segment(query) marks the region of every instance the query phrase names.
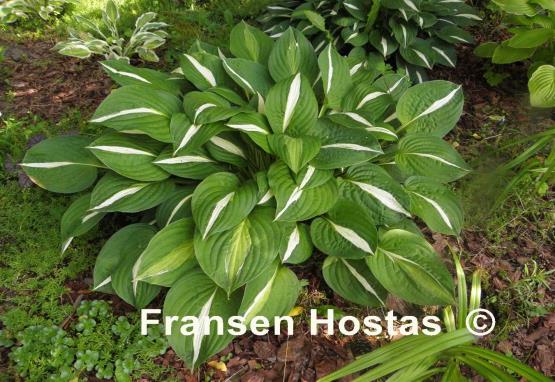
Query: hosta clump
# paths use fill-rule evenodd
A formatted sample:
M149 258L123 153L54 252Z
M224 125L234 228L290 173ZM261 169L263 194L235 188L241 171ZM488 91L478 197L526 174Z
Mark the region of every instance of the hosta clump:
M118 231L107 241L98 256L94 272L94 289L114 293L139 308L146 306L165 287L170 287L164 306L164 315L189 316L243 316L247 323L255 316L287 315L299 294L300 282L287 265L305 262L316 249L327 255L322 267L326 283L343 298L367 306L382 306L389 292L416 304L447 304L453 301L453 282L442 261L422 236L413 220L418 217L436 232L458 236L462 223L461 206L446 184L468 174L469 168L450 144L442 139L455 125L462 111L463 95L460 86L439 80L411 87L407 76L395 74L381 76L361 57L344 58L329 44L318 57L309 41L297 29L289 29L275 42L263 32L242 23L231 32L230 54L200 42L181 58L181 77L131 67L118 61L103 62L107 71L120 86L98 108L90 122L107 127L101 137L63 136L43 141L29 151L21 165L34 182L44 188L61 193L86 191L70 207L62 219L62 248L95 225L108 213L141 213L145 218ZM169 342L190 366L196 366L230 342L231 336L181 336L176 324Z
M333 41L339 50L349 50L355 47L363 47L371 52L375 60L387 60L409 73L414 81L422 82L426 75L425 69L431 69L437 64L455 68L457 59L454 44L474 42L472 36L462 29L480 20L474 9L462 0L376 0L372 1L352 0L287 0L268 7L267 13L259 20L265 24L265 29L272 37L278 37L291 25L295 26L313 41L317 52L323 49L329 41Z
M38 16L43 20L47 20L62 13L69 4L77 4L78 0L8 0L0 2L0 22L8 24L16 22L22 19L30 19Z

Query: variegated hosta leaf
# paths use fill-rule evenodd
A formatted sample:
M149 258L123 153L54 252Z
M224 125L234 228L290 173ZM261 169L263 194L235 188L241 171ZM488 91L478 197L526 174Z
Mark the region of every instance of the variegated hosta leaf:
M230 35L230 52L236 57L245 59L266 65L274 44L272 39L266 34L258 29L253 27L242 21L233 28Z
M310 235L309 228L306 224L298 223L285 224L284 222L283 227L284 234L279 253L282 263L297 264L303 263L305 261L312 255L313 247Z
M395 157L396 164L408 175L415 175L426 176L441 182L450 182L458 179L468 174L472 170L465 162L455 149L447 142L440 138L424 134L410 134L399 140L398 150Z
M364 206L377 225L390 224L400 220L403 215L410 218L410 198L399 183L395 180L382 168L376 165L367 163L350 167L340 181L340 193L341 197L352 201Z
M128 64L121 60L107 60L100 63L108 75L117 83L122 86L133 85L149 85L174 94L180 94L184 81L162 72L145 68L138 68Z
M181 110L181 102L175 95L148 85L129 85L115 90L102 102L95 112L90 122L112 128L121 132L137 134L145 134L159 141L170 143L171 139L169 128L171 115Z
M227 127L245 134L255 143L265 151L269 153L271 152L268 141L268 136L270 133L270 128L266 119L262 114L256 113L241 113L231 118L226 124Z
M192 194L194 190L194 186L182 186L176 187L175 191L161 204L157 207L156 214L156 221L158 226L162 228L180 219L192 216L191 205Z
M302 74L297 74L287 79L282 80L272 87L266 99L265 113L267 118L274 133L286 133L291 136L305 135L311 132L316 122L318 111L318 104L310 83Z
M318 64L322 77L324 92L326 99L325 101L328 106L333 109L338 109L341 107L342 101L347 92L351 89L352 85L349 66L346 58L342 57L330 43L327 48L319 55Z
M352 45L356 47L361 47L367 44L369 40L368 35L363 29L359 29L343 28L341 32L341 36L345 43Z
M411 198L411 212L418 216L429 226L432 231L458 236L461 230L463 222L463 211L457 196L445 186L428 178L420 177L410 177L405 183L405 188L408 192Z
M398 44L392 39L388 37L383 35L380 31L374 29L369 36L369 40L372 45L384 58L387 57L393 53L398 49Z
M247 148L244 141L240 137L239 133L233 132L224 132L210 138L205 147L212 157L219 162L228 163L238 167L247 167L248 161Z
M238 85L251 95L260 94L265 98L273 82L266 67L258 63L241 58L229 58L223 60L223 66L227 73L234 81Z
M324 170L318 170L309 165L300 178L297 181L285 163L278 161L271 166L268 172L268 177L270 188L276 199L277 205L275 220L293 222L307 220L326 212L335 204L338 192L335 178L329 179L329 172ZM324 179L325 183L317 182L312 186L311 183L319 179Z
M159 181L168 178L170 175L159 167L152 163L156 158L165 146L164 143L154 140L145 135L133 135L114 132L102 135L87 147L102 163L115 172L125 177L141 181Z
M132 281L132 268L134 263L156 232L154 228L147 224L140 223L130 225L123 228L116 232L104 245L97 258L94 273L94 290L110 291L110 286L120 298L139 309L143 308L151 302L158 294L161 289L160 287L141 282L134 284Z
M343 101L343 110L348 110L349 112L372 116L376 120L382 120L385 113L394 105L393 98L385 91L375 86L369 82L364 82L356 85L346 96Z
M133 213L147 210L160 204L172 194L175 186L172 180L168 180L157 182L139 182L111 173L107 173L97 184L92 192L89 212L122 212Z
M347 300L363 306L374 307L384 306L387 293L384 289L372 274L363 260L355 260L329 256L324 262L322 269L323 275L327 285L331 287L336 293Z
M367 258L367 262L373 274L384 287L391 293L409 302L422 305L444 305L454 303L454 285L450 274L438 255L431 246L424 238L406 231L395 229L385 233L380 239L379 249L376 255Z
M64 213L61 220L61 250L63 254L74 238L84 234L97 225L105 215L105 213L97 212L89 212L91 194L88 193L76 199L68 208Z
M276 42L269 59L268 66L272 78L277 82L287 79L296 74L300 73L306 77L311 84L314 83L318 75L317 59L312 45L303 34L296 29L292 28L288 28L280 37Z
M170 130L173 142L174 154L177 155L193 152L206 143L209 139L218 134L225 129L224 125L220 123L199 124L195 125L189 119L185 113L176 113L172 115L170 126Z
M320 140L316 137L310 135L294 137L284 134L277 133L268 137L270 149L275 153L277 157L284 161L295 174L300 170L317 155L320 149Z
M218 172L225 171L225 168L213 159L209 157L207 153L201 150L194 151L190 153L186 153L173 155L173 151L171 147L167 147L154 162L155 164L171 174L183 178L200 180L205 178L210 175Z
M42 141L29 149L20 165L32 181L40 187L52 192L65 193L72 193L84 190L91 186L97 178L97 167L103 166L86 148L90 143L92 139L84 136L59 136Z
M456 26L452 25L449 25L444 27L436 33L438 37L447 42L452 44L465 43L469 43L471 44L475 41L471 34Z
M456 51L454 47L444 43L440 43L439 41L432 41L432 50L435 52L436 62L443 65L454 68L457 62L457 58Z
M315 167L321 169L333 169L346 167L365 162L384 153L383 152L378 141L373 134L364 129L356 128L351 128L337 125L327 119L321 118L315 130L321 141L321 146L317 156L310 163Z
M205 238L216 233L228 230L238 224L246 218L256 205L258 201L256 183L252 180L242 183L237 176L231 173L227 173L221 172L210 176L203 180L196 188L193 194L192 203L192 208L193 216L202 237Z
M447 81L435 80L413 86L402 95L397 105L396 112L397 117L404 127L409 132L423 132L442 137L448 133L456 124L462 114L464 99L461 87Z
M287 315L294 306L299 294L301 287L300 283L295 274L287 268L275 263L271 265L255 279L247 283L239 311L239 315L245 318L245 323L249 324L253 317L258 316L266 317L272 323L274 318Z
M171 287L165 299L163 311L164 316L191 317L196 317L199 321L199 327L188 326L190 335L184 335L179 331L184 323L178 320L172 322L171 334L167 339L174 350L186 363L189 368L196 368L231 342L233 338L228 332L230 328L228 324L229 317L237 315L241 300L240 292L229 297L207 276L199 269L194 269L187 273ZM217 317L221 317L224 324L223 335L216 335L218 323L214 320L208 321L209 317ZM206 330L212 335L205 335Z
M399 52L403 59L409 63L431 70L435 63L435 53L433 50L429 41L416 38L414 42L406 48L401 47Z
M274 209L265 207L257 207L242 221L226 231L211 234L206 239L199 231L195 236L195 254L202 269L217 284L229 294L260 275L277 257L281 240L282 230L278 223L273 222Z
M406 75L396 74L387 74L378 78L372 85L378 89L391 96L394 101L398 101L400 97L411 85L410 79Z
M193 125L197 126L226 120L242 110L232 106L227 99L215 93L209 92L203 92L193 91L186 94L183 99L183 103L187 116ZM183 143L181 140L179 146Z
M392 126L384 123L374 124L376 123L371 122L370 113L361 111L357 112L336 112L330 113L327 117L332 121L342 126L362 128L373 135L378 139L389 141L396 141L398 137Z
M397 20L392 17L389 22L393 32L395 38L399 44L400 48L406 48L412 44L416 37L417 33L417 29L414 25L405 22L401 20Z
M183 218L168 225L159 231L150 241L133 266L133 284L142 281L151 284L165 286L171 286L184 275L189 270L197 265L194 253L194 241L195 225L192 218Z
M223 85L227 76L223 68L222 62L220 58L214 55L204 52L184 53L180 58L180 64L184 77L194 85L198 90L206 90L213 87Z
M332 209L327 214L312 221L311 228L311 235L314 245L322 252L328 255L333 256L356 259L361 258L375 254L378 240L377 231L371 216L362 209L355 203L342 199L340 199Z

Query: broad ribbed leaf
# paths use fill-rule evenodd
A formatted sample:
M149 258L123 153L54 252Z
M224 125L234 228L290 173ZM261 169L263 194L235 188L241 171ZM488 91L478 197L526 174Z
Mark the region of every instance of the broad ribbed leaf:
M224 170L226 169L202 151L196 151L189 153L173 155L171 148L166 148L153 163L160 167L168 173L184 178L201 180L210 175Z
M452 25L449 25L444 27L436 33L437 37L447 42L452 44L465 43L473 43L474 40L471 34L456 26Z
M426 176L441 182L450 182L458 179L468 174L471 170L458 153L450 144L440 138L423 134L409 134L400 140L395 158L396 163L402 171L409 175L417 175Z
M251 95L259 94L265 97L273 83L272 79L266 67L258 63L241 58L231 58L222 60L224 68L228 74L235 82L238 85Z
M272 39L263 32L258 29L253 27L242 21L231 30L230 39L230 49L234 56L256 62L266 65L274 44Z
M209 176L198 185L193 193L192 204L192 208L193 216L202 237L205 238L210 235L227 230L237 225L246 218L256 205L258 201L257 194L257 187L255 181L248 181L243 184L235 174L222 172Z
M398 47L398 45L394 40L389 38L386 36L382 35L380 31L375 30L370 33L369 37L369 41L374 48L385 58L396 51Z
M317 155L320 149L320 141L317 137L311 136L304 136L292 137L286 134L281 134L277 133L268 137L269 147L276 155L288 165L290 169L296 173L300 170Z
M278 223L273 222L274 209L265 207L257 207L248 216L229 230L212 234L205 239L199 231L195 236L195 254L200 265L205 273L229 294L258 276L275 260L278 254L282 231Z
M173 222L183 218L190 217L192 216L191 205L192 194L195 188L191 186L182 186L176 187L175 191L163 203L159 205L156 211L156 221L158 226L162 228Z
M337 257L328 256L324 262L322 269L323 275L326 282L336 293L347 300L363 306L374 307L384 306L387 293L372 274L363 260L349 260Z
M546 42L555 38L555 33L551 29L545 28L537 28L539 29L521 30L517 31L513 37L507 41L507 46L514 48L531 48L540 46L546 43Z
M435 62L435 54L431 46L430 41L417 38L411 45L406 48L401 47L399 52L403 59L409 63L418 66L431 70Z
M206 90L213 87L224 84L227 76L223 68L221 59L214 55L204 52L188 53L184 54L180 57L180 64L184 77L194 85L198 90Z
M40 187L52 192L63 193L75 193L86 189L94 183L97 177L97 168L103 165L85 148L93 140L84 136L60 136L41 141L28 150L21 164L22 168L32 181Z
M535 52L536 48L513 48L508 45L507 41L504 41L497 46L494 51L492 58L492 62L495 64L508 64L524 60L530 57Z
M551 65L542 65L534 71L529 81L528 86L530 93L530 102L532 106L546 108L555 107L555 67Z
M283 225L284 234L279 253L282 263L297 264L303 263L305 261L312 255L313 247L309 231L309 227L305 224L299 223L284 224Z
M167 337L170 344L174 350L186 363L189 368L196 368L212 356L224 348L234 338L227 332L230 328L227 323L229 318L236 315L241 301L241 295L237 293L229 297L199 269L195 269L186 274L172 286L165 299L163 311L164 316L191 317L196 317L199 321L199 327L187 326L188 331L193 334L184 335L179 331L184 323L178 320L172 322L171 335ZM221 317L224 324L223 336L217 334L217 324L215 320L208 321L208 317ZM208 330L211 335L206 335L204 330Z
M319 55L318 62L322 78L324 91L326 98L326 104L333 109L340 109L343 98L352 86L349 66L346 58L342 57L330 43L327 48Z
M343 110L347 110L353 113L358 113L358 115L363 115L372 117L375 120L381 120L381 118L394 103L393 99L386 91L375 86L367 80L356 85L346 96L343 101Z
M205 143L212 137L216 135L225 129L224 125L220 123L199 124L195 125L189 119L185 113L176 113L172 115L170 126L170 130L173 142L174 154L178 155L195 151Z
M150 69L144 68L138 68L128 64L121 60L107 60L101 62L102 67L115 82L122 86L135 85L149 85L174 94L179 94L184 81L177 80L173 77L165 73Z
M87 193L74 201L63 214L61 221L61 250L63 254L74 238L84 234L97 225L105 215L105 213L87 211L89 210L91 194Z
M352 127L363 128L379 139L390 141L396 141L398 137L392 126L384 123L375 124L371 122L370 113L363 112L359 111L360 112L338 112L329 114L327 117L334 122L346 127Z
M268 140L268 136L270 133L270 128L266 119L262 114L256 113L241 113L231 118L226 124L226 126L234 130L239 131L247 135L255 143L265 151L270 152Z
M385 233L381 238L377 254L367 258L367 262L373 274L384 287L391 293L409 302L422 305L442 305L454 303L454 284L449 272L433 248L424 238L406 231L395 229Z
M236 107L232 107L229 101L224 97L216 93L206 91L206 92L193 91L186 94L183 99L183 104L185 108L185 112L191 123L197 126L226 120L241 111L241 109ZM182 139L179 144L179 146L183 144Z
M223 132L216 136L214 136L206 143L205 147L210 154L210 156L219 162L224 163L228 163L238 167L246 167L248 163L247 150L245 143L237 132Z

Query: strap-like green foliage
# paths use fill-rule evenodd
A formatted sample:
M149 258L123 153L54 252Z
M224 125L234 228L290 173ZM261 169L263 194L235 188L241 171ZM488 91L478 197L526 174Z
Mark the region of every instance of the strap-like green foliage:
M144 213L144 222L121 229L108 241L98 257L94 277L94 289L115 292L137 308L146 305L162 287L171 287L165 302L165 314L242 315L248 321L256 315L286 314L293 306L301 284L286 265L305 262L316 248L328 256L322 265L325 280L331 288L346 299L367 306L382 306L389 293L418 304L448 304L454 300L454 284L442 261L418 231L412 219L419 218L434 231L457 236L462 227L462 208L446 183L464 176L470 169L443 136L454 127L462 111L463 97L461 87L441 80L411 87L406 76L395 74L382 76L363 59L344 58L329 44L318 57L309 41L295 29L289 29L275 42L256 29L241 23L232 32L231 50L237 57L205 44L197 44L182 57L180 78L112 62L102 63L121 88L110 93L90 120L106 129L98 138L58 137L43 142L30 149L21 165L38 185L54 192L80 192L94 185L92 191L77 199L62 219L63 250L67 249L73 238L88 231L110 212ZM174 334L169 341L190 366L195 367L227 344L231 337L184 337Z
M475 9L468 5L462 0L439 1L433 0L376 0L370 1L352 0L286 0L267 7L267 13L259 20L265 24L265 30L274 38L280 37L290 25L294 25L312 41L318 53L324 49L329 41L333 42L339 51L348 51L356 47L370 51L375 60L385 61L393 57L397 67L409 73L413 81L422 82L426 77L425 69L430 70L437 64L455 68L457 59L454 45L461 43L473 43L473 37L462 29L481 20Z

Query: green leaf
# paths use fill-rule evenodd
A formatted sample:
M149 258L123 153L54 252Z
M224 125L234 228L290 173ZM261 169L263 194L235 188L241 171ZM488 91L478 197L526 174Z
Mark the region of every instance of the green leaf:
M384 287L391 293L409 302L422 305L445 305L454 303L454 284L448 270L430 244L422 237L403 230L394 229L385 233L381 238L377 254L367 258L367 262L373 274Z
M474 40L471 34L456 26L450 25L444 27L439 31L437 33L437 37L451 44L467 43L471 44Z
M318 138L311 136L306 136L292 137L286 134L281 134L277 133L268 137L269 148L277 155L277 157L284 161L292 171L296 173L298 172L317 155L320 149L320 141Z
M97 177L97 167L103 166L85 147L91 143L91 138L83 136L59 136L42 141L32 147L27 152L21 164L22 168L32 181L40 187L52 192L63 193L75 193L89 188L95 181Z
M199 269L194 269L185 275L171 287L165 299L163 311L164 316L191 317L198 317L200 327L188 327L189 332L194 331L193 335L184 335L179 331L184 323L178 320L172 322L171 335L167 337L170 344L174 350L186 363L189 368L196 368L213 355L220 351L231 342L233 336L228 333L229 328L228 321L230 317L236 315L241 299L239 292L229 297ZM218 323L214 320L208 321L209 317L220 316L224 324L223 335L216 335ZM205 328L213 335L205 335Z
M219 85L223 85L226 81L226 74L223 68L221 59L214 55L204 52L198 52L194 53L184 54L180 57L180 64L184 77L194 85L198 90L205 90Z
M230 35L230 48L231 52L235 57L242 58L265 65L267 64L273 45L272 39L263 32L258 29L253 27L242 21L233 28Z
M269 153L271 152L268 141L268 137L270 133L270 128L266 119L262 114L256 113L241 113L231 118L226 124L227 127L245 134L255 143L265 151Z
M181 91L184 81L180 81L168 74L154 70L145 68L138 68L128 64L121 60L108 60L100 62L100 63L105 71L115 82L121 86L136 85L150 85L171 93L178 95Z
M530 57L534 52L536 48L513 48L509 46L507 40L497 46L493 54L492 59L493 64L508 64L524 60Z
M254 95L259 94L265 97L273 83L272 79L266 67L258 63L241 58L230 58L222 60L224 68L230 77L242 88L249 94Z
M532 106L546 108L555 107L555 67L551 65L543 65L534 71L528 83L528 87L530 92L530 102Z
M162 228L180 219L190 217L192 216L191 207L191 201L194 187L190 186L182 186L176 187L175 191L163 203L159 205L156 211L156 221L158 226Z
M218 135L210 138L205 147L212 157L219 162L228 163L238 167L244 167L248 166L247 147L241 138L239 133L233 132L223 132Z
M486 42L481 44L474 49L474 54L479 57L488 58L494 57L493 56L494 52L498 45L498 43L494 42Z
M508 13L518 15L535 16L536 12L535 8L530 4L528 0L492 0L497 6Z
M395 162L403 172L409 175L416 175L427 176L441 182L450 182L467 175L471 170L458 153L450 144L440 138L423 134L410 134L399 140L398 150L395 156Z
M283 225L284 235L279 252L282 263L297 264L303 263L305 261L312 255L313 247L308 227L306 224L298 223L284 224Z
M315 12L310 10L304 10L304 14L309 21L313 25L319 30L323 32L326 32L325 20L322 16Z
M61 239L62 243L61 248L62 254L68 248L72 240L76 237L84 234L97 225L105 215L105 213L95 212L88 212L89 208L91 195L92 194L88 193L76 199L68 208L64 213L61 220Z
M326 282L336 293L347 300L363 306L372 307L384 306L384 303L387 293L383 287L377 282L375 277L371 273L363 260L348 260L343 258L328 256L324 262L322 269L323 275Z
M538 47L553 39L555 35L551 29L543 28L538 29L524 30L518 30L515 34L511 39L507 40L507 45L512 48L533 48Z
M184 178L193 179L203 179L214 173L225 171L225 168L219 164L202 151L195 151L190 153L173 155L171 148L166 148L154 162L158 166L167 172L173 175Z
M182 113L176 113L172 115L170 126L170 130L172 138L174 151L174 155L189 153L198 149L209 140L209 139L223 131L225 128L222 123L194 124L190 121L186 114Z
M339 54L330 43L327 48L323 50L318 59L318 64L322 77L324 92L326 99L326 104L333 109L340 109L342 101L346 94L352 86L349 66L347 60Z

